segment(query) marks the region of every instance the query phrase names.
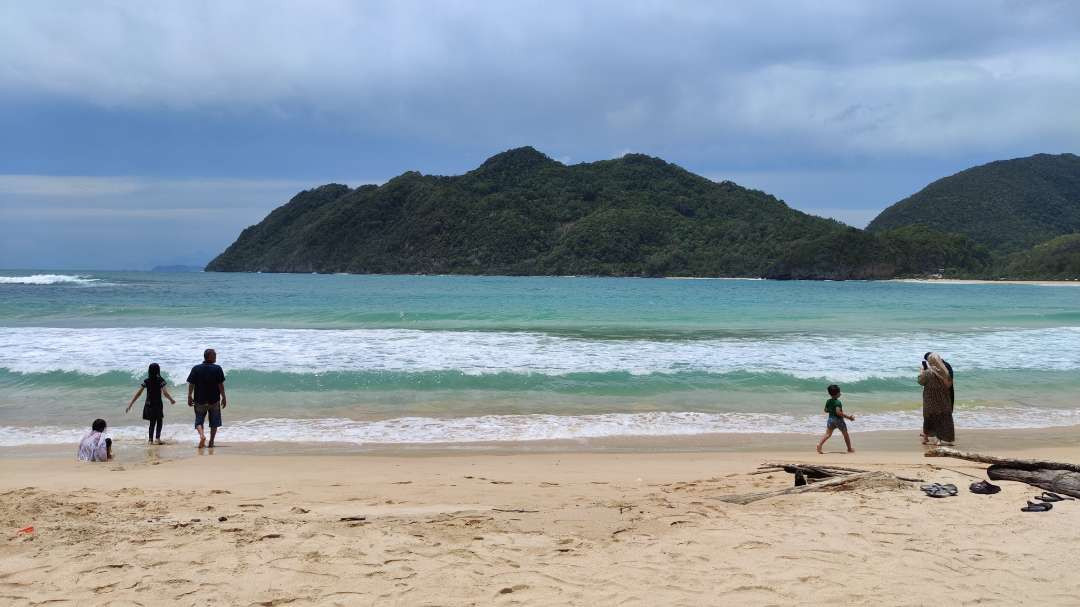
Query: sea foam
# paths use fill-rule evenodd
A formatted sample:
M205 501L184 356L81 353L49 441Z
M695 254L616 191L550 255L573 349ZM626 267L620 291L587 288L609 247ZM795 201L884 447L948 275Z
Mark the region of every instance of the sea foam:
M839 382L896 377L915 377L924 351L939 350L961 373L975 369L1065 371L1080 369L1080 327L1070 327L954 333L852 334L839 336L805 333L760 338L738 337L697 340L600 339L563 337L527 332L431 331L396 329L320 330L294 329L54 328L0 327L0 368L16 373L71 372L92 375L121 371L137 376L145 372L147 363L157 361L170 377L184 379L192 364L199 362L203 348L214 346L225 369L303 374L362 371L419 373L453 371L468 375L519 373L561 376L578 373L626 373L632 375L696 373L782 373L798 378L826 378Z
M100 279L79 275L47 274L35 274L27 276L0 276L0 285L47 285L70 284L86 285L95 283L100 281Z
M303 419L262 418L229 423L222 431L223 440L234 443L285 441L307 443L342 443L360 445L495 443L553 440L576 440L621 437L669 437L711 434L816 434L824 431L824 417L820 415L794 415L751 413L648 412L569 416L543 414L527 415L495 415L457 418L407 417L370 421L339 418ZM1080 424L1080 410L995 407L956 411L956 424L964 430L1061 427ZM0 427L0 446L76 444L87 429L56 426ZM911 430L920 427L922 417L917 411L862 414L850 426L854 431ZM108 428L110 436L125 441L143 441L146 435L146 426L128 425ZM194 433L189 424L168 424L162 434L168 439L193 439Z

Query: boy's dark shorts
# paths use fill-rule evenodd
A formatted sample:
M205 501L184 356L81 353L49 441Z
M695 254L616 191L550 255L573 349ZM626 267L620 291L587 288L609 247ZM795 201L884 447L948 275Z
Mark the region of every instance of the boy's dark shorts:
M222 424L220 403L200 404L194 404L195 414L195 427L203 426L208 412L209 414L209 424L210 428L219 428Z
M827 421L827 429L838 429L843 432L847 430L845 421L843 418L830 416Z

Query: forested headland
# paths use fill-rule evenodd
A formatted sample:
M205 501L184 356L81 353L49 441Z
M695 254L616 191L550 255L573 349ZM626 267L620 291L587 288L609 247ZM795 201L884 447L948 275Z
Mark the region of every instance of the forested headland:
M1029 278L1070 277L1077 264L1045 266L1046 260L1075 245L1046 243L1040 250L1031 246L1080 229L1080 159L1073 155L1037 156L978 167L939 181L887 209L864 230L795 210L773 196L726 181L715 182L654 157L631 153L618 159L565 166L528 146L497 154L463 176L431 176L409 171L383 184L356 187L330 184L300 193L257 224L244 230L233 244L207 266L208 271L312 272L533 275L756 277L787 279L876 279L911 276L982 277L1016 276ZM993 179L980 180L980 170L993 167Z

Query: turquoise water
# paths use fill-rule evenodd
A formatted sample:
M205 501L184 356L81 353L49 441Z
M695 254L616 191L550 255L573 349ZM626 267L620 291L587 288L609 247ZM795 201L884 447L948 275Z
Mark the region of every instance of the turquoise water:
M138 404L128 416L122 413L150 361L160 363L177 396L184 393L183 379L206 347L215 347L227 375L229 440L302 440L364 443L581 438L616 435L675 435L708 432L818 432L825 385L840 382L858 430L918 428L920 389L914 381L923 351L939 350L957 369L958 427L1034 427L1080 423L1080 288L1026 285L972 285L887 282L802 282L522 277L383 276L109 272L53 273L0 271L0 428L0 445L70 441L94 417L107 417L118 436L142 436ZM167 433L190 436L186 406L166 409Z

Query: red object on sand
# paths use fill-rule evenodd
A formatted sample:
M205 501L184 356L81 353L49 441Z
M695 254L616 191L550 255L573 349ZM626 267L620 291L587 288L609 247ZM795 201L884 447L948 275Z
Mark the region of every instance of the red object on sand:
M18 533L25 533L29 534L34 532L34 528L33 526L29 526L19 530Z

